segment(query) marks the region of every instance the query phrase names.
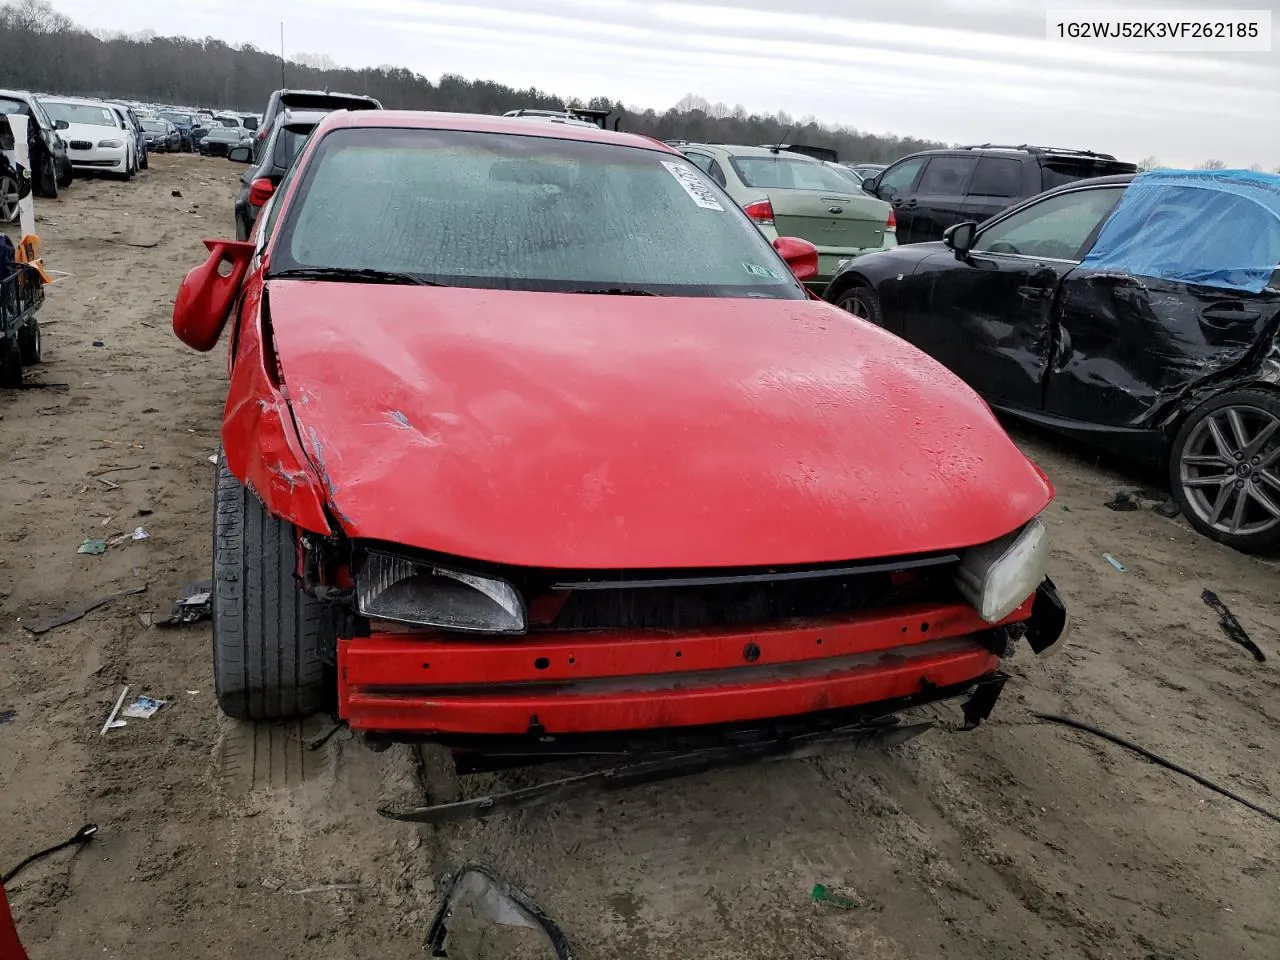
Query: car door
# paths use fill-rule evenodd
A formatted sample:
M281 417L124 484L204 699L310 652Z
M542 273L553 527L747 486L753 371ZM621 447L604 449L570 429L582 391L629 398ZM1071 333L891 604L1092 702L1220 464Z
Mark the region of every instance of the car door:
M902 336L943 363L997 406L1038 411L1044 403L1044 383L1054 348L1053 318L1059 282L1075 268L1089 239L1120 198L1124 184L1057 193L1021 207L979 230L969 253L961 258L947 248L927 258L909 280L912 290L905 298Z
M911 210L905 243L913 243L940 240L945 229L966 219L964 209L968 184L977 165L978 157L970 155L935 155L930 158L911 195L904 204ZM899 238L903 228L899 220Z
M1028 181L1028 165L1018 158L986 155L979 158L968 186L963 209L964 219L981 223L1008 208L1023 198L1039 192Z
M1280 320L1280 266L1261 292L1133 274L1125 270L1080 266L1064 281L1057 317L1059 345L1046 387L1046 411L1056 416L1114 428L1154 428L1198 384L1227 379L1261 363L1259 356L1276 338ZM1266 244L1275 235L1276 225L1248 200L1223 195L1221 218L1206 216L1203 207L1178 211L1175 204L1154 210L1132 242L1151 252L1175 247L1183 252L1223 247L1221 236L1212 234L1215 218L1248 243ZM1273 239L1269 259L1276 259Z
M899 244L910 242L906 238L912 224L914 204L909 203L915 183L924 167L928 156L906 158L890 166L877 176L871 190L867 190L867 184L864 182L864 190L872 193L880 199L890 203L893 208L897 227L897 239Z
M723 189L727 183L725 174L717 159L709 154L694 150L687 150L683 153L689 160L706 173Z

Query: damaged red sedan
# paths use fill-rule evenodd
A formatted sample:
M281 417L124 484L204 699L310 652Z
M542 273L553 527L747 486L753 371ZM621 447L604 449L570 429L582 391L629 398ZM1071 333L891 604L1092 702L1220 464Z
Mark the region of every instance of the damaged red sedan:
M218 703L233 717L272 720L327 709L373 738L441 741L465 761L793 743L809 735L876 729L909 707L958 698L971 726L987 716L1003 681L999 663L1024 637L1038 653L1058 644L1067 616L1047 576L1045 530L1036 518L1053 496L1049 482L1011 442L981 399L942 366L893 335L808 296L801 282L816 270L815 248L797 239L768 242L722 190L671 148L642 136L481 116L382 112L334 113L323 121L263 212L249 242L207 241L211 257L185 278L173 311L176 335L197 350L211 350L228 327L230 386L224 414L214 510L214 656Z

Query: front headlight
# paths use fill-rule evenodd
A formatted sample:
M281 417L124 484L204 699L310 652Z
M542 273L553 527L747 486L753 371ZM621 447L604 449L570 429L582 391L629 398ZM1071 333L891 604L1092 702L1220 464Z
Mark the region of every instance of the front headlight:
M480 576L426 562L418 562L371 550L356 579L357 604L361 614L371 619L392 621L459 631L490 633L523 633L527 630L524 602L515 588L502 579Z
M123 146L123 141L116 139L110 139L108 140L103 140L98 142L97 146L100 148L119 148Z
M1034 519L1022 529L990 543L971 548L965 552L956 577L957 586L962 594L988 623L997 623L1009 616L1033 593L1046 576L1048 557L1047 531L1038 519Z

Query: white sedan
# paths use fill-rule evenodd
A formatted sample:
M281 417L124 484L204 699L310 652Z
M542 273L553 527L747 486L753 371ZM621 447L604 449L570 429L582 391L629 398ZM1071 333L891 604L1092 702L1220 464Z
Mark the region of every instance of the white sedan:
M138 169L139 161L135 139L131 131L122 127L122 122L116 112L102 102L88 99L43 97L41 103L68 145L68 154L72 167L78 171L95 171L114 174L126 179L131 178Z

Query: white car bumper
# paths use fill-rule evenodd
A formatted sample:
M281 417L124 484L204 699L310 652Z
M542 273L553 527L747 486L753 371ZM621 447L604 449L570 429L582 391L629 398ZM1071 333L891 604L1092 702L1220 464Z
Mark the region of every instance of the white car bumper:
M127 146L113 147L100 147L94 142L72 138L67 139L69 160L74 169L83 170L101 170L111 172L125 172L127 168Z

